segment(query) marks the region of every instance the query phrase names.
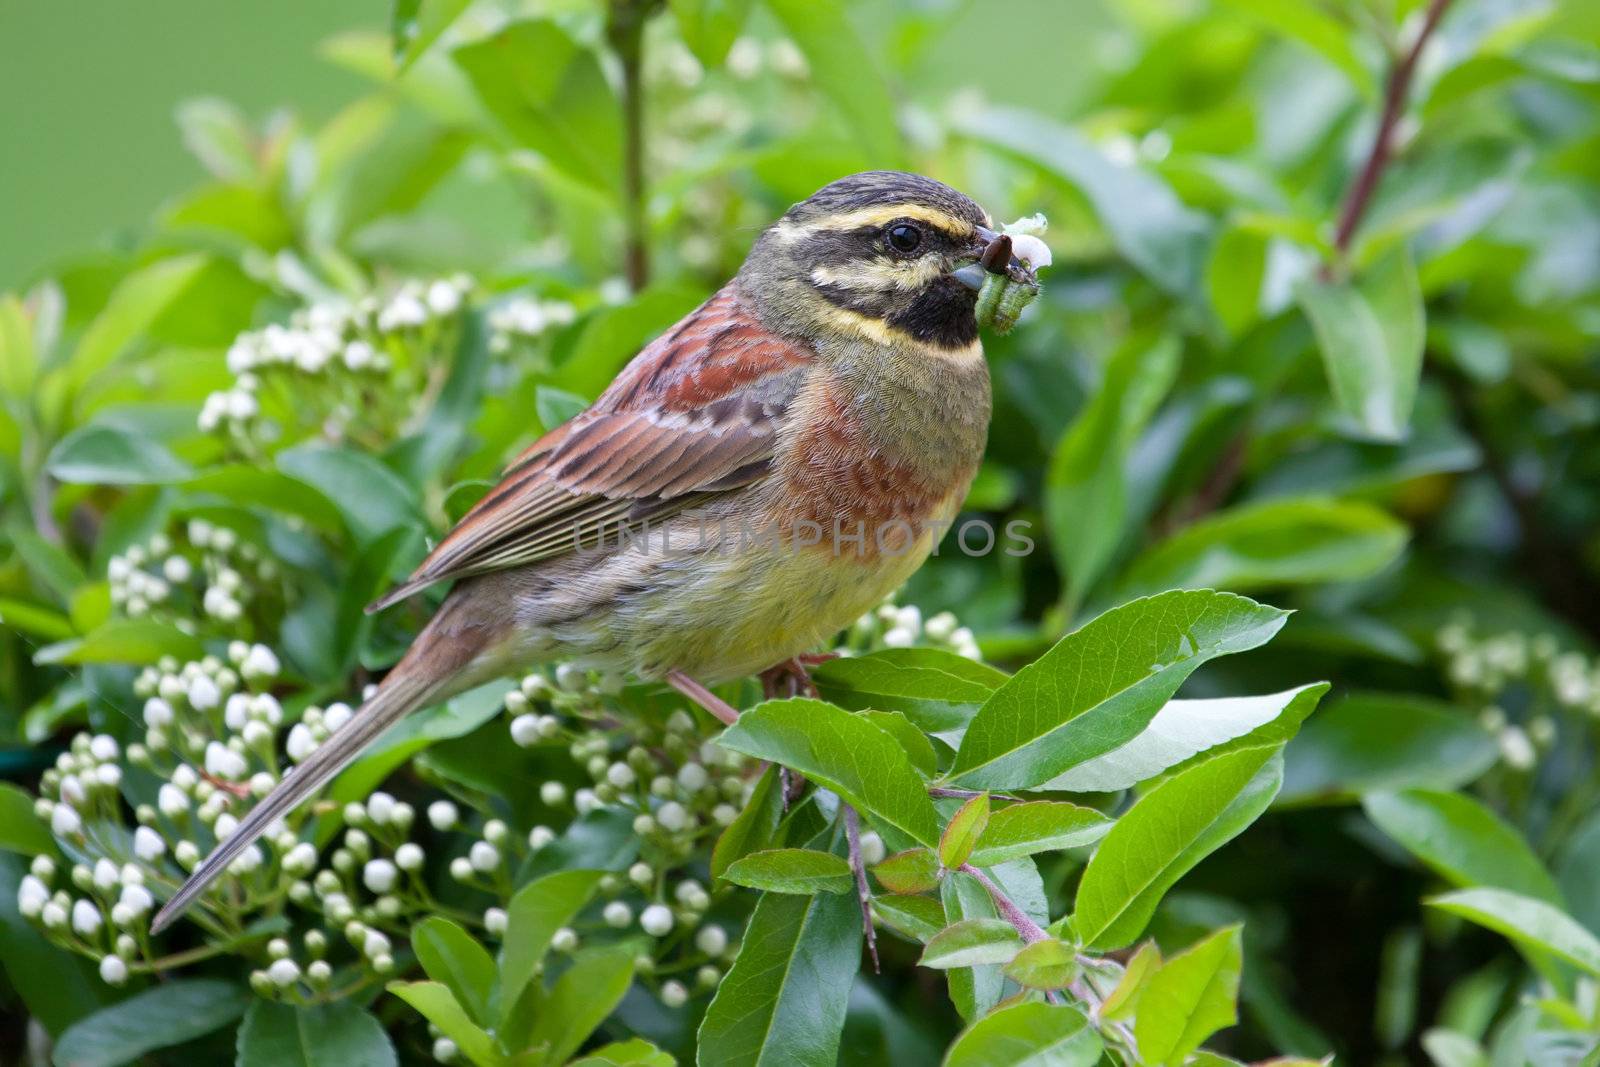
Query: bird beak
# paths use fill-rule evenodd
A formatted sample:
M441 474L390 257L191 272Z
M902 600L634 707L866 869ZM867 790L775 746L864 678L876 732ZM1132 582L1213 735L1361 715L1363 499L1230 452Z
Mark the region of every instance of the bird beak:
M982 290L986 275L992 274L1002 276L1014 283L1038 287L1035 267L1048 265L1049 257L1047 248L1043 253L1044 262L1036 264L1022 259L1015 254L1014 241L1011 236L980 226L977 230L969 258L962 258L960 267L950 272L952 277L974 291ZM1043 249L1043 244L1036 239L1032 239Z

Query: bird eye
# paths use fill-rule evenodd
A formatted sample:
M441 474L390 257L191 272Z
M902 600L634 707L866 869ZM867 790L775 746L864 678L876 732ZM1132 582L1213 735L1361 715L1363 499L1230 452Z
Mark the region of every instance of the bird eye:
M921 231L915 226L904 223L898 223L889 227L886 233L887 242L893 250L902 253L909 253L915 251L920 245L922 238Z

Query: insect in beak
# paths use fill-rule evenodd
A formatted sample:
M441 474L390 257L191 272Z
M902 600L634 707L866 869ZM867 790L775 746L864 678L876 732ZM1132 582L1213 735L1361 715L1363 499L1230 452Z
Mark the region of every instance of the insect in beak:
M974 291L982 290L987 275L995 275L1017 284L1037 287L1037 280L1033 268L1014 254L1012 236L982 227L977 227L973 259L950 273L952 277Z

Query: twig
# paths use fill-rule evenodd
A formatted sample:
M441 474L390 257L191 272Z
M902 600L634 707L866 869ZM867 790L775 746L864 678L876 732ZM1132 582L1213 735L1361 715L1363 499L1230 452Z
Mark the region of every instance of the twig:
M643 96L641 62L643 29L647 18L660 0L611 0L606 26L607 39L618 56L622 73L621 102L624 122L623 211L625 231L625 274L630 288L635 294L647 286L649 273L645 211Z
M859 903L861 909L866 943L875 973L882 973L876 945L875 932L871 912L871 894L866 875L860 840L858 814L852 806L843 804L844 816L849 855L849 864L854 875Z
M1002 889L980 870L969 863L964 863L959 870L975 879L986 891L1002 917L1016 929L1024 941L1029 944L1048 938L1048 934L1004 893Z
M1339 215L1334 243L1337 258L1342 260L1346 254L1392 155L1394 131L1403 113L1418 60L1422 51L1452 0L1431 0L1415 40L1391 70L1386 85L1383 108L1370 152L1356 180L1348 190Z

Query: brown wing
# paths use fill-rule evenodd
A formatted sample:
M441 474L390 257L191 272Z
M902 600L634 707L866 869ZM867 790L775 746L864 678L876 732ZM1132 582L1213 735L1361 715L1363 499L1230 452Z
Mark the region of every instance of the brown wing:
M597 536L668 514L708 495L746 485L765 476L771 465L778 425L815 355L811 349L764 330L730 284L635 357L593 406L539 439L510 464L498 485L461 520L405 582L367 608L375 612L439 581L527 564L565 553Z

